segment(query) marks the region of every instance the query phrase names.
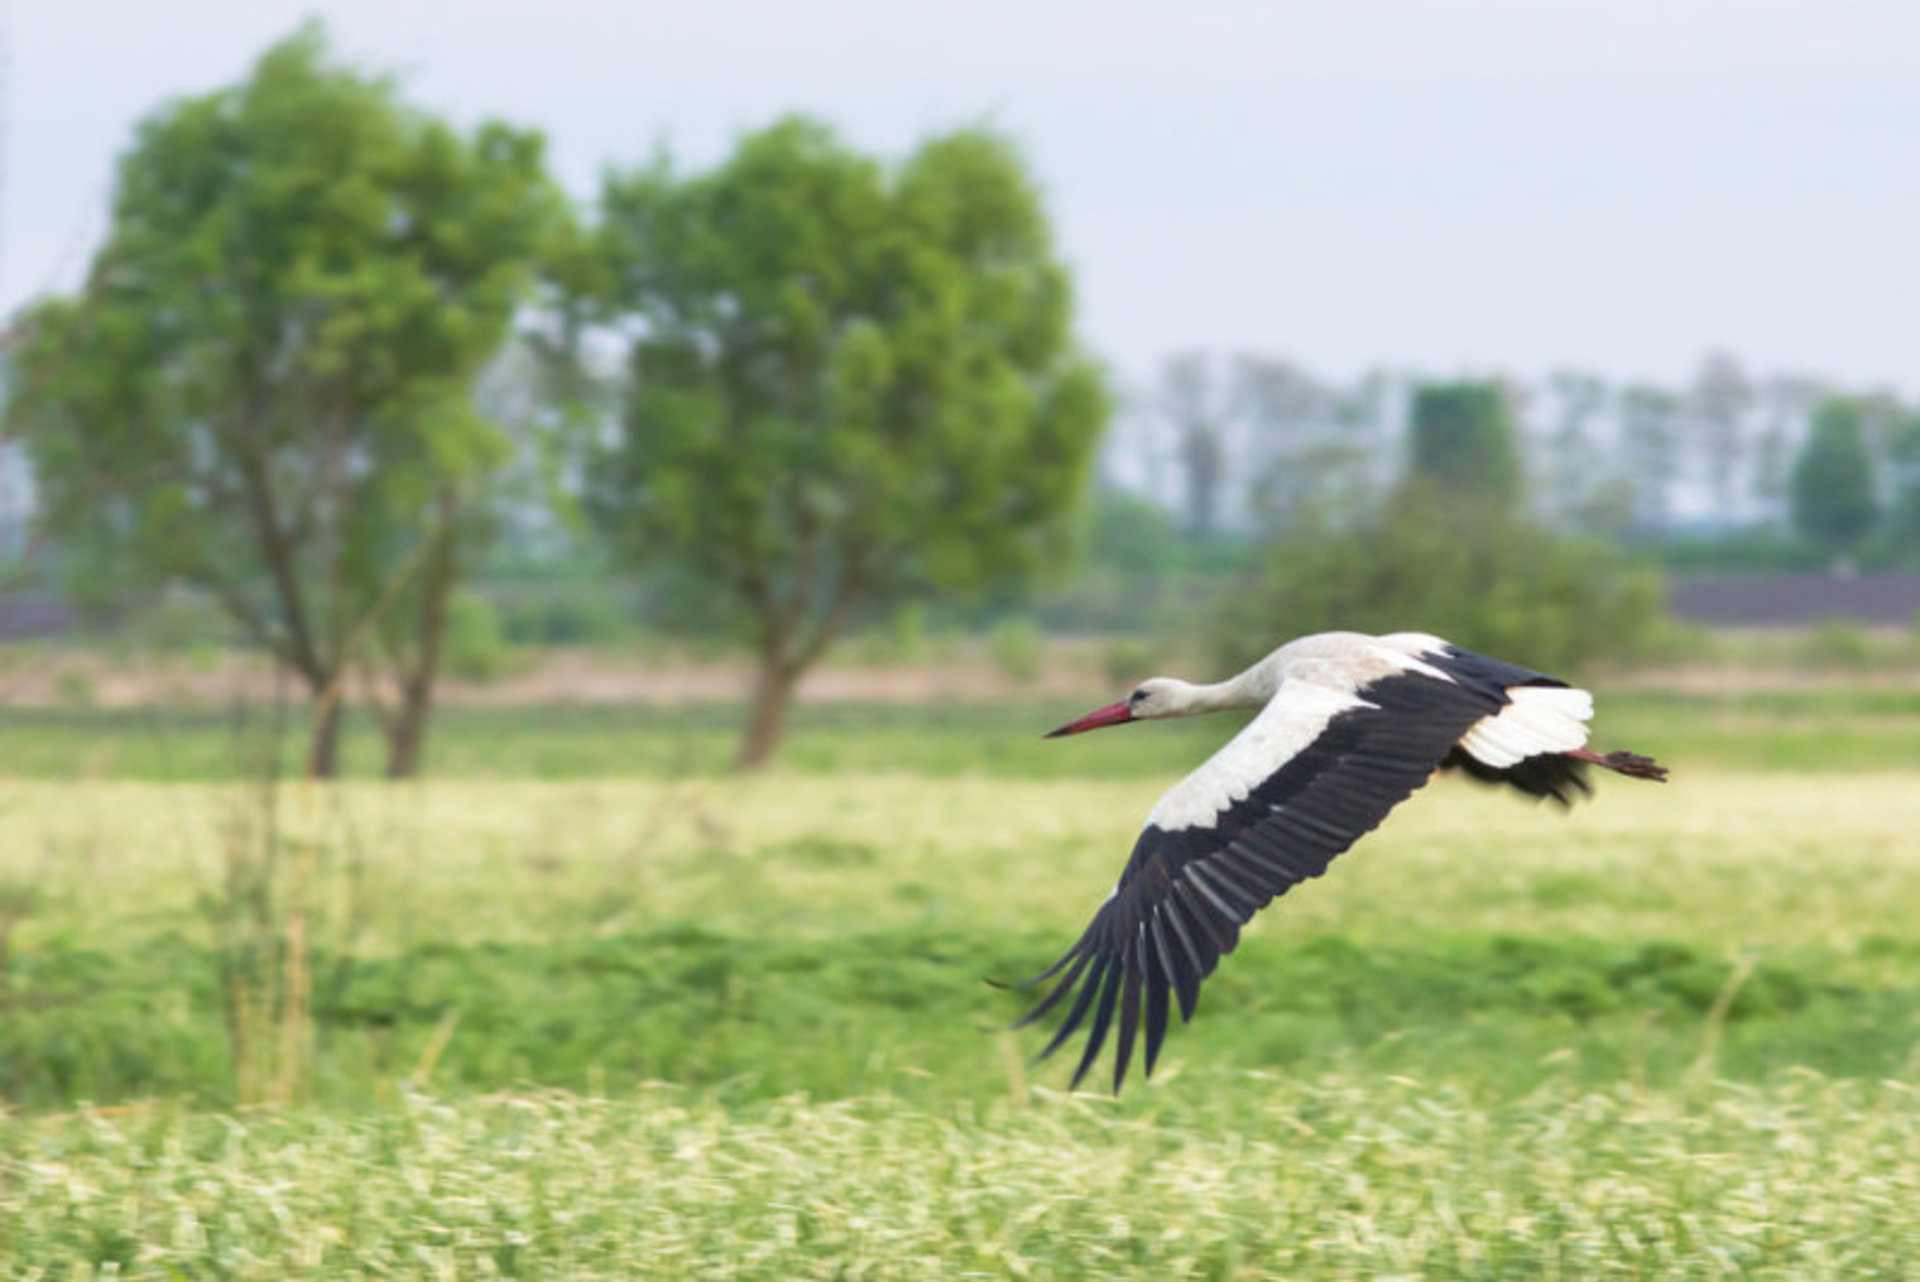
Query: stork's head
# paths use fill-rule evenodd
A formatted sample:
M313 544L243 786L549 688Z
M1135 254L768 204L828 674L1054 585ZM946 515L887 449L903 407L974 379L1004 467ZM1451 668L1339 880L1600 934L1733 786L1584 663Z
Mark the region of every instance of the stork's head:
M1175 678L1155 677L1140 683L1125 700L1095 710L1048 733L1045 737L1058 737L1129 722L1185 715L1198 709L1192 706L1195 687Z

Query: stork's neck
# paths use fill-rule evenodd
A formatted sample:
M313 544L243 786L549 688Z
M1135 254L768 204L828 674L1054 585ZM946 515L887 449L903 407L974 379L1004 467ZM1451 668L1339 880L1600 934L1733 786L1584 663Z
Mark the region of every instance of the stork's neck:
M1194 714L1230 709L1262 707L1272 699L1278 688L1278 667L1272 655L1233 677L1221 682L1190 686L1189 707Z

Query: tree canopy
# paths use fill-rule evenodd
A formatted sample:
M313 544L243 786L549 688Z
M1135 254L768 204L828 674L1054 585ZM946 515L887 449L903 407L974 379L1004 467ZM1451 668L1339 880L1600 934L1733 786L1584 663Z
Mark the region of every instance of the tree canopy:
M566 209L545 171L540 135L489 122L467 134L404 105L392 83L333 64L322 32L310 26L267 52L244 84L171 104L146 119L120 165L109 233L78 296L47 300L23 318L8 415L27 442L43 502L59 522L65 563L74 587L97 596L183 579L213 592L245 635L296 671L320 706L311 761L317 773L331 773L339 681L356 655L379 656L399 686L390 768L405 773L416 758L448 602L467 548L486 531L483 490L509 451L500 426L474 409L474 379L500 349L549 232Z
M1520 497L1523 479L1515 431L1504 391L1497 383L1459 382L1423 385L1414 392L1411 413L1411 475L1464 502L1490 505L1502 511L1512 511Z
M1829 397L1815 411L1810 434L1797 459L1791 477L1792 516L1799 531L1837 561L1846 557L1874 527L1880 515L1875 493L1873 460L1867 445L1859 402L1843 397Z
M1071 338L1072 293L1035 186L1005 140L973 128L930 139L892 168L852 150L821 124L792 117L743 139L732 156L711 172L681 175L667 158L607 180L601 229L603 318L632 331L623 430L595 468L595 511L635 562L673 565L727 601L757 651L760 678L741 762L755 765L771 753L797 678L826 651L854 606L926 587L969 591L1033 575L1067 552L1067 516L1083 492L1108 405L1101 377Z
M1900 545L1901 558L1909 565L1920 567L1920 410L1908 413L1895 430L1890 446L1891 463L1894 474L1894 494L1891 535Z

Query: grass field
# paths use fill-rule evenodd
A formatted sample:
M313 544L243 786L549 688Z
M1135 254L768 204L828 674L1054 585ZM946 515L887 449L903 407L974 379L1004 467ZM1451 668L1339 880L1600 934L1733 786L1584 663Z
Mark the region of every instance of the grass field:
M1016 779L1168 777L1203 759L1229 730L1227 717L1165 723L1062 744L1039 737L1092 703L1038 698L1024 705L959 701L948 704L803 704L797 708L780 763L792 773L895 772L938 777L977 775ZM1687 693L1632 688L1606 694L1597 737L1606 745L1640 747L1688 764L1750 770L1842 772L1920 767L1920 687ZM439 778L576 779L704 776L726 768L735 749L745 709L729 704L674 706L581 705L448 707L436 715L427 748L428 773ZM257 777L276 761L283 772L298 772L304 746L296 727L278 728L271 712L256 706L238 712L213 708L102 709L10 708L0 720L0 779L202 781ZM343 755L348 774L376 775L383 758L372 722L352 717Z
M1043 1095L928 1111L885 1096L731 1104L656 1087L614 1100L541 1091L450 1102L413 1098L366 1117L316 1113L207 1117L171 1112L39 1122L9 1137L5 1197L11 1265L118 1264L122 1276L373 1277L1184 1277L1841 1278L1909 1276L1920 1231L1919 1101L1908 1086L1792 1078L1766 1089L1710 1084L1686 1098L1625 1087L1586 1094L1557 1085L1493 1108L1446 1083L1352 1073L1306 1079L1271 1074L1218 1096L1182 1081L1190 1100L1125 1108Z
M786 770L744 782L712 776L645 740L640 714L542 723L476 710L447 724L442 749L467 775L402 786L212 783L249 759L215 722L162 718L178 773L74 764L58 741L107 714L74 714L0 789L0 1097L0 1270L38 1276L580 1276L1905 1276L1920 1256L1920 782L1920 708L1909 694L1608 701L1605 740L1659 753L1677 768L1667 788L1612 782L1569 816L1450 781L1433 786L1333 870L1270 909L1207 988L1196 1024L1174 1032L1157 1078L1120 1096L1061 1094L1069 1064L1027 1065L1042 1038L1004 1030L1020 1003L981 982L1037 970L1068 944L1109 884L1151 799L1220 729L1155 726L1064 745L1031 740L1062 708L812 711ZM296 922L307 988L297 1105L259 1108L235 1063L234 975L284 982ZM690 713L666 717L695 745L722 741ZM23 744L51 723L9 718L0 741ZM473 761L491 740L504 765L489 779Z

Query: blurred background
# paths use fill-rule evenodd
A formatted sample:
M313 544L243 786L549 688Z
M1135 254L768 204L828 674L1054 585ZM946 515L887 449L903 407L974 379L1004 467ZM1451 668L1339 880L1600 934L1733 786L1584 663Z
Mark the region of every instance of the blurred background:
M1893 1189L1907 1186L1920 1046L1920 367L1915 366L1920 12L1899 3L1179 5L552 5L188 2L165 7L6 5L0 24L0 1106L19 1113L16 1256L153 1268L223 1250L195 1225L225 1217L241 1272L370 1267L409 1249L457 1270L617 1272L650 1237L718 1268L767 1239L772 1270L888 1265L929 1250L985 1267L1458 1271L1893 1261L1919 1201L1799 1200L1768 1237L1692 1157L1718 1145L1785 1199L1809 1177L1769 1136L1811 1127ZM1596 688L1599 742L1671 764L1668 790L1619 785L1564 820L1451 784L1263 921L1155 1082L1112 1112L1065 1099L981 980L1038 970L1078 933L1153 798L1233 729L1200 721L1043 745L1038 734L1156 672L1215 680L1302 632L1420 630ZM1341 1237L1275 1239L1371 1151L1360 1119L1384 1116L1425 1147ZM696 1130L763 1191L749 1208L688 1204L657 1223L601 1164L667 1181ZM958 1127L915 1230L835 1219L845 1200L888 1206L922 1126ZM1004 1184L1030 1142L1074 1170L1053 1216L977 1215L964 1190ZM1259 1140L1206 1197L1181 1183L1252 1116L1313 1149L1320 1174L1275 1184L1298 1150ZM603 1236L552 1233L552 1205L510 1180L525 1143L605 1221ZM500 1162L491 1221L427 1196L407 1216L376 1209L450 1170ZM82 1144L105 1119L176 1164L169 1191ZM296 1149L339 1159L289 1217L264 1192ZM277 1119L217 1157L171 1144L256 1107ZM1436 1182L1487 1194L1448 1234L1425 1236ZM1435 1123L1434 1097L1502 1137L1511 1168ZM1104 1193L1097 1172L1153 1152L1159 1175ZM541 1150L501 1100L592 1152ZM68 1176L109 1188L80 1214L60 1191ZM833 1149L842 1104L879 1128ZM139 1209L179 1193L171 1229Z

